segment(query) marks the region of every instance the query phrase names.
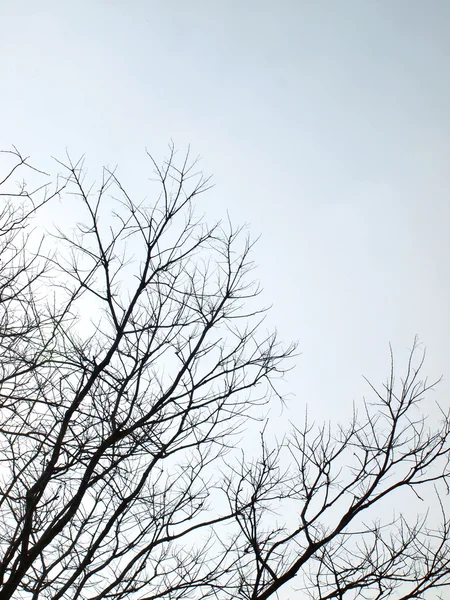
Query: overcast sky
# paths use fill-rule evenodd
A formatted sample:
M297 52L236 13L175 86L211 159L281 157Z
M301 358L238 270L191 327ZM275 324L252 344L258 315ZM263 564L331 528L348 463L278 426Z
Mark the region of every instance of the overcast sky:
M88 164L119 163L121 176L140 200L148 194L149 167L144 148L161 158L171 137L181 150L190 142L193 152L202 155L204 171L214 174L215 187L201 206L212 221L228 210L234 223L249 223L253 237L262 236L254 254L267 303L274 303L270 319L285 340L299 340L298 368L289 375L286 390L295 393L292 416L307 403L322 416L339 417L342 407L368 391L360 375L364 374L377 383L387 375L389 341L402 360L417 333L429 350L428 374L447 378L433 397L448 403L450 372L450 110L450 2L446 0L304 0L150 1L125 0L62 2L0 0L0 120L0 144L4 149L14 144L24 153L31 154L36 164L55 171L49 156L86 153Z

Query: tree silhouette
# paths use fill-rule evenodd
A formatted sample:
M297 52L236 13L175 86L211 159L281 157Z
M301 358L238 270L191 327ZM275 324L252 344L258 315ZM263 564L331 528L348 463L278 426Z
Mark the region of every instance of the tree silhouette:
M414 344L405 376L397 387L392 357L390 378L381 393L373 387L374 401L355 411L351 423L333 431L330 426L296 425L277 443L268 442L262 431L260 453L255 459L234 448L277 391L274 383L285 371L295 346L282 347L263 325L265 310L257 307L258 285L252 278L251 243L242 230L229 224L208 226L195 212L192 201L211 187L187 154L179 162L173 146L161 166L149 156L160 189L155 204L133 200L113 170L104 168L100 184L87 184L84 161L63 163L56 184L15 185L16 177L47 178L16 150L1 154L7 167L0 188L3 205L0 216L0 479L0 599L67 599L242 598L261 600L277 594L289 581L312 598L422 598L427 591L450 585L449 524L444 505L449 475L449 414L441 411L441 422L430 426L420 410L430 386L420 378L422 364ZM43 236L38 217L53 207L66 208L76 219ZM399 510L409 497L422 499L424 508L413 522Z

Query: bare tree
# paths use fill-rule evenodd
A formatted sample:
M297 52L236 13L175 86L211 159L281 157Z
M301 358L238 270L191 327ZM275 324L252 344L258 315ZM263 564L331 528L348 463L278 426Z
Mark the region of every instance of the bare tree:
M83 161L62 163L56 186L13 187L18 173L25 168L31 177L46 177L15 150L3 156L14 161L0 184L4 205L0 217L0 353L0 599L64 599L244 598L261 600L277 594L288 581L314 598L419 598L450 583L449 541L450 525L443 506L449 472L449 415L442 412L442 422L432 429L418 409L431 386L420 380L421 361L415 366L415 346L405 376L397 392L393 367L383 395L374 390L375 403L366 403L348 427L315 429L306 421L273 446L262 435L260 456L251 459L235 451L236 443L276 393L275 380L283 374L294 347L281 348L274 333L264 333L264 310L257 308L258 285L252 278L251 241L230 224L209 226L194 213L193 200L210 187L187 154L179 163L173 148L161 166L150 157L161 193L155 204L132 200L113 169L104 169L100 184L88 184ZM51 238L33 219L53 205L62 208L70 201L78 222L60 226ZM414 522L398 510L409 494L442 511L436 524L426 517L426 508Z
M239 580L237 589L244 598L267 599L295 576L298 588L305 594L322 600L348 598L425 598L427 591L450 586L450 521L444 509L448 493L450 413L441 411L441 423L433 429L422 412L426 393L433 388L420 378L424 355L415 362L418 348L416 341L410 355L405 377L396 389L392 352L390 376L381 393L371 386L375 401L364 403L361 415L355 410L350 424L333 432L329 426L313 427L306 418L303 427L296 427L281 446L271 451L263 444L261 458L248 468L242 460L241 468L230 481L229 503L234 510L240 531L235 540L237 559L235 565ZM284 505L290 509L289 525L274 526L274 510ZM411 514L406 506L415 500L422 505L420 513ZM290 467L282 473L282 465Z

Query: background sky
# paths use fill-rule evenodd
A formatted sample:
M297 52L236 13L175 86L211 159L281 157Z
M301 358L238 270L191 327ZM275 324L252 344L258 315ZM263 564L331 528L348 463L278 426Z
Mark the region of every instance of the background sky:
M210 221L229 212L233 223L248 223L254 237L262 235L254 253L266 303L274 305L269 318L285 341L298 340L300 356L283 389L293 393L289 418L296 419L307 405L317 417L337 419L343 407L369 393L361 374L380 384L388 374L390 341L401 362L417 333L428 350L427 374L445 377L434 396L448 406L450 371L450 133L450 2L446 0L276 0L175 0L82 0L77 2L0 0L0 145L7 149L13 144L33 158L36 165L56 172L50 157L86 153L88 165L119 164L123 181L139 200L148 194L149 167L144 148L161 158L171 137L181 150L190 143L194 153L202 155L204 172L214 174L215 187L201 205Z
M39 167L56 172L51 156L87 154L87 165L118 164L120 177L138 201L149 194L150 167L144 149L161 159L171 138L182 151L190 144L194 154L201 154L204 172L214 174L215 188L202 199L201 208L212 221L229 213L233 223L248 223L253 237L262 236L254 252L266 304L273 304L268 324L276 325L283 340L299 340L297 366L288 376L282 390L292 393L287 412L273 411L273 420L301 419L306 405L317 419L344 419L353 402L371 394L362 374L378 385L387 378L390 341L399 360L400 373L416 333L428 349L426 371L431 378L445 377L429 401L430 414L435 399L448 406L450 394L450 2L446 0L150 0L0 1L0 146L7 150L13 143Z

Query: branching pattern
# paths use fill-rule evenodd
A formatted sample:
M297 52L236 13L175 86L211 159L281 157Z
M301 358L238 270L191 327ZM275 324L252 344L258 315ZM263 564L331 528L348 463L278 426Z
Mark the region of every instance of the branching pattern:
M179 162L173 146L161 166L149 156L161 193L153 206L131 199L114 170L104 169L101 184L88 185L83 161L59 163L62 171L55 186L14 186L19 173L27 171L34 178L47 178L15 149L1 156L9 166L0 182L0 251L0 599L93 600L206 598L262 600L277 595L289 582L313 598L419 598L450 583L450 523L444 509L449 473L450 416L443 412L441 425L431 429L418 409L431 386L419 378L422 365L414 345L405 377L397 387L393 366L383 394L372 388L375 402L365 404L362 415L355 410L352 423L333 432L330 427L296 426L277 446L270 445L262 433L260 455L255 459L234 451L238 436L262 411L295 348L280 346L275 334L263 334L264 311L254 307L260 289L252 278L251 241L229 223L210 226L196 216L193 201L211 187L187 155ZM378 508L396 500L401 489L404 496L435 498L441 525L429 526L425 511L413 523L396 508L388 522L376 516ZM32 220L59 198L76 203L79 222L39 238Z

